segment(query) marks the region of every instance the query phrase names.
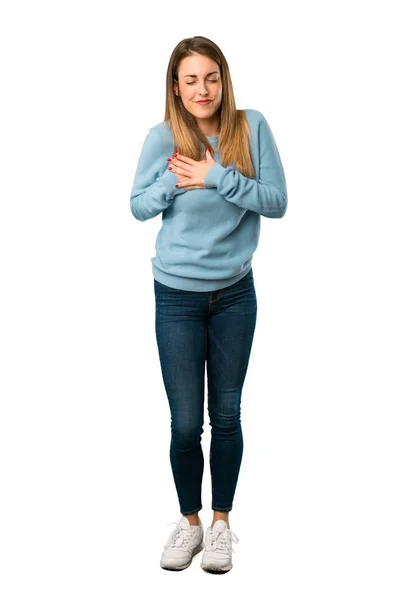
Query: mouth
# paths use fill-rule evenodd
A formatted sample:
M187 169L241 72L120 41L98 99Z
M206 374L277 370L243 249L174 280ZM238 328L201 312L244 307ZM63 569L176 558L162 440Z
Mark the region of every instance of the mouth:
M197 104L204 105L210 104L211 102L211 100L207 100L205 101L197 101Z

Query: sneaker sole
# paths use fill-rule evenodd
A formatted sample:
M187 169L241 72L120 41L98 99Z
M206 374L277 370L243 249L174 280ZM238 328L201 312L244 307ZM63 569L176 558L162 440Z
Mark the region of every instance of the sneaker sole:
M224 574L228 572L233 568L233 564L223 567L214 566L211 564L207 564L201 563L200 565L203 570L210 573L215 574Z
M198 554L204 547L205 545L203 541L193 550L193 551L192 555L189 561L189 562L184 565L180 565L178 566L163 564L162 559L160 562L160 566L165 570L175 571L179 571L188 568L191 564L194 556Z

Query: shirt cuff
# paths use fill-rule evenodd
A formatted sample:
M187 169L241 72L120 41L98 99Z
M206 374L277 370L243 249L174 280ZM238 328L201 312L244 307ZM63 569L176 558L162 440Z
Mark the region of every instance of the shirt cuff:
M217 187L220 180L226 170L220 163L216 162L210 168L207 172L204 185L208 187Z

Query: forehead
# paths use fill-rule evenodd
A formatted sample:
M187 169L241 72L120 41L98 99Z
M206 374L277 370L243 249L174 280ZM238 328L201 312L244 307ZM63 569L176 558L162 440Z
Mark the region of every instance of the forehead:
M191 75L195 74L204 76L211 72L217 71L219 73L219 69L218 65L215 61L210 58L206 56L196 54L186 57L180 62L179 69L179 76Z

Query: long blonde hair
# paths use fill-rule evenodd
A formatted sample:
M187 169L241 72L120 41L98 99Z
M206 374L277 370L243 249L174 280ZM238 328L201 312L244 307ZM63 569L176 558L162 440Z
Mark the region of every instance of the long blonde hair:
M222 166L232 166L245 176L251 178L256 177L250 151L250 130L244 110L237 110L234 95L228 64L220 48L209 39L201 36L197 36L181 40L174 49L169 60L166 78L166 105L164 121L168 122L176 147L182 155L198 161L203 160L201 142L205 149L209 148L214 158L214 150L205 136L198 127L195 117L185 109L180 96L174 95L174 80L178 81L178 69L182 59L195 53L207 56L218 64L220 70L222 83L222 96L220 108L220 131L218 145L218 149L220 153L220 162Z

